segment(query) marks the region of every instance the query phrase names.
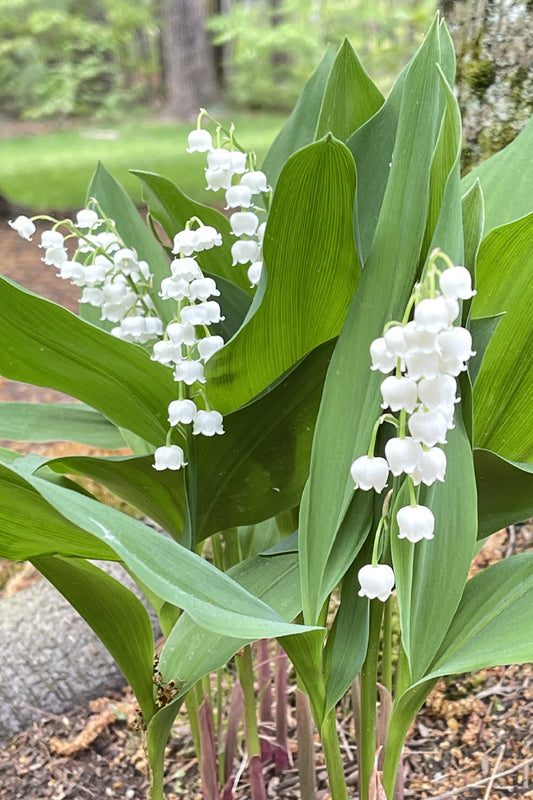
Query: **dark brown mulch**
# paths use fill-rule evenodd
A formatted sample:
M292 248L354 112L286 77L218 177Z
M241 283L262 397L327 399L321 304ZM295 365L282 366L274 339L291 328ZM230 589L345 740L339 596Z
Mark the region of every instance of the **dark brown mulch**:
M426 798L476 800L533 799L533 728L533 667L529 665L494 668L438 684L412 727L405 751L405 797L419 800ZM101 699L61 717L46 715L41 723L24 732L0 750L0 800L83 800L87 798L122 798L126 800L145 800L148 785L141 733L135 729L135 702L129 694ZM77 290L56 277L54 268L41 264L37 235L33 243L24 242L0 220L1 271L24 286L77 311ZM166 791L168 800L201 800L197 766L185 719L179 719L168 749ZM532 548L532 527L507 530L493 537L478 559L479 568L517 551ZM280 777L269 767L266 773L269 797L299 800L296 764ZM58 393L0 379L0 400L54 400ZM338 724L351 786L355 785L353 721L349 714ZM324 767L317 747L317 780L320 798L327 798ZM235 789L236 800L248 800L250 792L245 768ZM290 720L291 755L297 760L294 720ZM44 445L31 448L53 456L58 445ZM72 755L56 753L63 747L54 740L65 741ZM29 573L15 578L22 585L34 577ZM23 444L15 449L28 450Z

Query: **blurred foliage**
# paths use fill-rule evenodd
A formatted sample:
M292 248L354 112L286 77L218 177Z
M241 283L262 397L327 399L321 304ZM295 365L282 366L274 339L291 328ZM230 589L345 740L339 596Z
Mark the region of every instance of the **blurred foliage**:
M153 84L160 72L158 30L153 18L153 0L93 0L89 3L73 0L0 0L0 105L5 114L33 119L93 114L99 111L108 115L130 103L138 103L151 97Z
M225 46L228 101L252 108L262 107L279 108L292 107L304 82L318 62L328 44L332 44L336 50L346 36L351 42L382 91L388 91L392 78L407 61L409 54L420 43L436 9L435 0L276 0L232 0L230 13L213 17L208 23L216 44Z

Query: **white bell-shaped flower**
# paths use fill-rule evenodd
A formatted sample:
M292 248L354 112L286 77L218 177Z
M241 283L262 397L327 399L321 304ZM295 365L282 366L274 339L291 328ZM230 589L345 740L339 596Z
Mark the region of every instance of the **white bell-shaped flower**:
M232 172L229 170L213 169L205 168L205 177L207 185L205 189L213 191L218 191L222 189L226 190L230 188L232 179Z
M45 256L41 260L47 265L52 265L58 267L58 268L68 260L68 256L67 252L65 248L60 246L48 247L45 252Z
M447 429L453 429L455 426L453 421L455 412L455 404L450 404L442 403L431 410L437 411L443 415L446 421L447 425Z
M195 416L193 430L193 435L202 435L211 437L217 434L221 435L224 434L223 423L223 417L217 410L199 410Z
M412 479L415 485L422 483L428 486L432 485L436 480L440 481L444 481L447 461L445 453L441 448L433 447L427 450L423 450L418 465L411 474Z
M60 265L58 275L62 280L70 280L73 284L81 287L85 285L85 272L84 268L80 263L66 260Z
M212 149L212 139L211 135L207 130L201 129L192 130L188 135L188 143L187 152L191 153L194 152L205 152Z
M42 232L41 237L41 242L39 245L40 248L44 248L46 249L55 247L62 248L64 247L64 237L59 230L47 230Z
M422 378L433 379L441 374L441 358L437 352L424 352L416 350L412 350L407 353L405 360L407 375L410 379L416 381Z
M383 564L369 564L362 567L358 573L358 579L361 587L358 593L360 597L367 597L371 599L377 598L384 603L392 593L395 581L394 572L390 566Z
M176 445L158 447L154 453L154 461L153 468L159 471L168 469L173 470L178 470L187 464L184 459L184 452L182 448Z
M137 255L133 249L123 248L122 249L115 251L113 255L113 262L116 269L126 275L130 275L137 274L139 270L139 263Z
M212 170L230 170L231 166L230 152L223 148L216 148L207 153L207 160L208 168Z
M199 361L193 360L184 360L177 363L174 372L174 380L178 382L183 382L187 385L192 385L196 382L205 383L205 380L203 364Z
M179 232L174 236L172 254L180 254L186 256L190 256L197 251L198 239L198 235L197 230L186 229Z
M419 302L414 311L414 321L418 329L433 333L437 333L447 327L449 323L449 312L443 296L425 299Z
M154 343L151 359L159 362L163 364L173 364L182 360L182 355L181 345L168 340L162 340Z
M36 227L31 219L24 215L20 215L13 221L9 220L8 225L12 228L23 238L31 242L32 237L36 230Z
M207 336L199 340L197 346L200 359L205 362L210 358L224 346L224 341L222 337L217 335L212 336Z
M198 279L203 277L203 274L198 263L194 257L181 257L173 260L170 265L171 273L173 278L181 278L188 282L192 281L194 279Z
M425 353L431 353L436 351L436 333L427 331L417 327L415 321L409 321L403 328L403 334L406 345L406 352L404 355L414 351Z
M216 323L222 320L219 304L215 301L206 301L198 304L185 307L180 311L180 318L182 323L193 325L208 325L212 323Z
M236 236L241 236L243 235L252 236L256 233L259 223L257 215L252 212L235 212L230 216L231 232Z
M411 474L418 464L421 456L422 450L420 443L416 441L411 437L396 437L388 440L385 446L385 455L391 471L394 476L398 476L403 473L407 474Z
M419 505L407 506L399 509L397 513L397 520L399 528L398 538L402 539L404 538L413 543L426 539L430 539L434 538L434 533L435 519L431 510L425 506Z
M386 343L383 336L372 341L370 348L370 352L372 360L372 364L371 369L375 371L378 370L383 373L386 374L395 368L397 363L397 357L387 349Z
M400 325L394 325L387 329L384 334L383 337L388 350L398 357L405 357L408 348L404 333L404 326Z
M184 344L188 346L193 346L197 343L197 339L194 326L190 324L185 324L177 322L173 322L168 324L166 331L167 336L173 344L179 345Z
M247 154L240 151L234 150L236 151L230 151L230 169L233 174L242 174L246 172L246 166Z
M371 457L366 455L358 458L352 464L350 470L356 488L366 491L373 489L378 493L382 492L387 482L389 474L389 466L386 460L380 457Z
M87 303L95 307L101 307L104 302L104 293L102 289L98 288L84 288L81 296L79 302L82 303Z
M233 243L231 248L232 260L232 265L252 263L257 259L260 249L258 243L254 240L250 239L248 240L239 240Z
M381 384L380 388L383 400L381 405L384 409L388 407L393 411L405 410L409 413L413 413L418 401L418 395L417 384L408 377L387 376Z
M242 176L241 180L241 184L250 188L253 194L263 193L268 191L267 178L264 172L260 171L251 171Z
M77 212L76 219L76 224L78 228L84 229L88 229L97 223L99 218L97 212L92 209L82 209Z
M211 296L219 296L220 292L218 290L214 279L207 277L208 278L203 278L192 280L189 286L189 298L192 300L206 300Z
M410 416L408 420L408 427L412 437L415 441L420 442L428 447L433 447L436 443L446 444L447 421L444 416L438 411L428 411L423 409L419 409Z
M453 406L459 400L456 396L457 386L457 382L453 376L447 374L443 374L431 379L423 378L418 384L418 391L419 397L424 406L429 410L433 410L442 404Z
M161 336L163 333L163 326L162 322L160 318L155 316L144 317L145 328L148 338L152 338L156 336Z
M472 284L470 272L463 266L454 266L443 271L439 278L440 288L444 296L456 299L469 299L474 296L476 292L472 288Z
M250 282L250 286L253 287L258 285L261 277L263 266L263 261L254 261L250 266L247 271L247 277Z
M97 264L93 264L83 267L84 278L83 276L83 283L78 285L93 287L103 283L106 276L105 269L101 266Z
M476 353L472 349L472 337L469 330L459 326L456 326L440 332L437 337L437 346L443 360L454 359L465 362Z
M195 231L197 239L197 250L201 251L210 249L216 246L222 246L222 235L212 226L202 225Z
M230 186L226 191L225 195L227 204L226 209L239 207L246 208L251 206L252 190L246 185L239 184L234 186Z
M160 295L164 300L173 299L177 301L185 299L192 299L190 295L190 284L184 279L170 277L162 279Z
M190 399L174 400L168 405L168 420L170 425L173 426L180 424L188 424L192 422L197 414L198 410L194 402Z
M449 323L451 326L458 317L460 312L460 308L458 300L454 298L449 297L445 297L445 301L448 312L448 317Z

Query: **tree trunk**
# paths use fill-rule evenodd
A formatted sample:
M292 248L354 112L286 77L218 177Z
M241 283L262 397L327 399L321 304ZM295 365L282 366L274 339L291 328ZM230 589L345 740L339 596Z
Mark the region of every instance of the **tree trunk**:
M216 89L212 49L205 28L206 14L203 0L163 0L162 11L162 33L165 80L166 84L168 109L172 115L181 120L193 120L197 115L199 108L212 102L216 95Z
M533 112L533 2L529 0L440 0L439 4L453 39L458 59L457 80L458 99L463 116L464 138L463 164L467 170L504 147L519 133Z

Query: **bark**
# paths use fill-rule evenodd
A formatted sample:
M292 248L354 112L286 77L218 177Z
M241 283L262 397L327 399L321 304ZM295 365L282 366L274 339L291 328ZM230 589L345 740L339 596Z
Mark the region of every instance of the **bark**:
M60 715L89 700L125 685L125 679L113 659L87 624L58 592L45 579L0 602L0 640L2 644L2 658L0 662L0 745L49 714ZM133 590L135 585L119 565L106 565L106 570ZM153 616L153 622L157 632L157 624Z
M209 41L205 26L206 19L204 2L200 0L163 0L162 11L162 32L165 80L166 84L168 109L177 119L192 120L196 117L199 108L212 102L216 95L216 88L212 47Z
M521 131L533 112L533 0L440 0L440 7L454 41L458 60L457 77L457 95L463 116L464 134L463 162L467 170L504 147Z

